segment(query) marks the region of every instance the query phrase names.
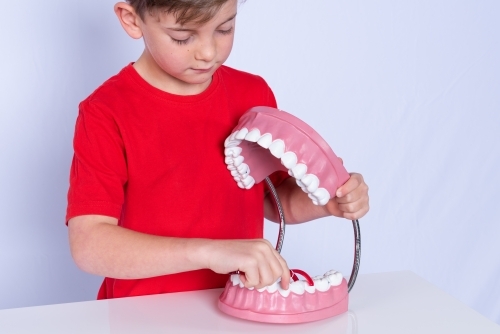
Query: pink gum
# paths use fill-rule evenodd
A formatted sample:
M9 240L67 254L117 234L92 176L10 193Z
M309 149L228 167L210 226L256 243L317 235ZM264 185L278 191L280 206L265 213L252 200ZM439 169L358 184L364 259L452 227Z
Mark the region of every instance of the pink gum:
M291 292L287 298L283 296L277 291L271 294L267 291L259 292L254 289L241 288L237 285L233 286L231 281L227 282L224 291L219 300L219 307L223 312L237 317L255 321L285 323L295 323L319 320L339 314L347 311L348 301L347 283L344 278L339 286L332 287L327 291L323 292L317 291L310 293L306 292L301 295Z
M261 134L270 133L273 140L282 139L285 145L285 152L291 151L295 153L298 159L297 163L307 164L307 174L314 174L320 179L320 187L329 191L331 197L334 197L337 189L348 180L350 176L338 158L330 147L317 132L308 125L294 116L283 111L268 107L254 107L242 116L233 132L246 128L250 131L255 128L259 130ZM246 163L250 168L250 173L257 183L276 170L287 170L268 150L254 143L243 141L240 146Z

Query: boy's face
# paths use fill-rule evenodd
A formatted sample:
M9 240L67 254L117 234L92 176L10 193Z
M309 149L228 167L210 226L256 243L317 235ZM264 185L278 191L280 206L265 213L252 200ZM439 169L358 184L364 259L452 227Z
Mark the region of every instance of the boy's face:
M213 74L227 59L232 49L235 26L235 18L237 10L237 0L228 0L211 20L204 24L190 23L183 25L178 24L173 14L162 13L161 11L152 16L146 13L144 21L139 18L137 21L145 43L145 51L136 64L147 72L146 76L152 77L151 81L159 80L161 87L172 93L182 95L190 95L200 93L209 86Z

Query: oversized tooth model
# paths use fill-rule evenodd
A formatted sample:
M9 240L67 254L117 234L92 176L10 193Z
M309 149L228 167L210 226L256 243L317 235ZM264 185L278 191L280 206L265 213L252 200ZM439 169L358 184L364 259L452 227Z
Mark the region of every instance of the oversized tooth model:
M256 183L260 182L273 172L279 170L286 171L295 178L297 183L316 205L325 205L331 197L333 197L337 188L349 179L349 175L331 148L311 127L294 116L283 111L268 107L256 107L251 109L241 117L239 122L232 134L226 139L225 146L226 163L239 187L249 189Z
M285 219L278 196L267 175L279 170L286 171L296 179L296 183L309 197L315 205L325 205L335 194L337 189L349 179L349 175L338 158L328 144L308 125L294 116L283 111L268 107L256 107L251 109L241 117L238 124L225 142L225 160L228 169L240 188L249 189L256 183L266 180L273 196L280 216L280 231L276 248L279 253L283 245L285 226ZM359 224L357 220L353 222L355 238L355 260L349 283L343 278L342 274L333 270L311 279L305 272L295 269L291 271L292 281L288 290L281 289L279 282L261 289L245 288L239 278L239 273L232 273L218 302L220 310L232 316L255 321L277 323L299 323L320 320L346 312L348 308L348 293L355 283L360 261L360 241ZM296 274L304 276L307 280L299 280Z

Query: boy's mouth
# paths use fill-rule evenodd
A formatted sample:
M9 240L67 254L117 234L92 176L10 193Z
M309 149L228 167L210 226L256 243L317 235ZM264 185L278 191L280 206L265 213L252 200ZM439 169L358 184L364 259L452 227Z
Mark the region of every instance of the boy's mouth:
M208 68L192 68L192 70L196 71L194 72L205 73L210 72L213 68L213 66L212 66Z

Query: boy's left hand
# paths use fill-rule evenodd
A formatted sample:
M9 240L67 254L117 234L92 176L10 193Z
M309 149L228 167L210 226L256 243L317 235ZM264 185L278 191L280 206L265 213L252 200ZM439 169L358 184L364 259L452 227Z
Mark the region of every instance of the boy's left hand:
M361 218L368 212L369 208L368 186L365 183L362 175L358 173L350 173L351 177L344 185L337 189L336 196L329 201L326 205L326 208L331 215L344 218L351 220L355 220Z

